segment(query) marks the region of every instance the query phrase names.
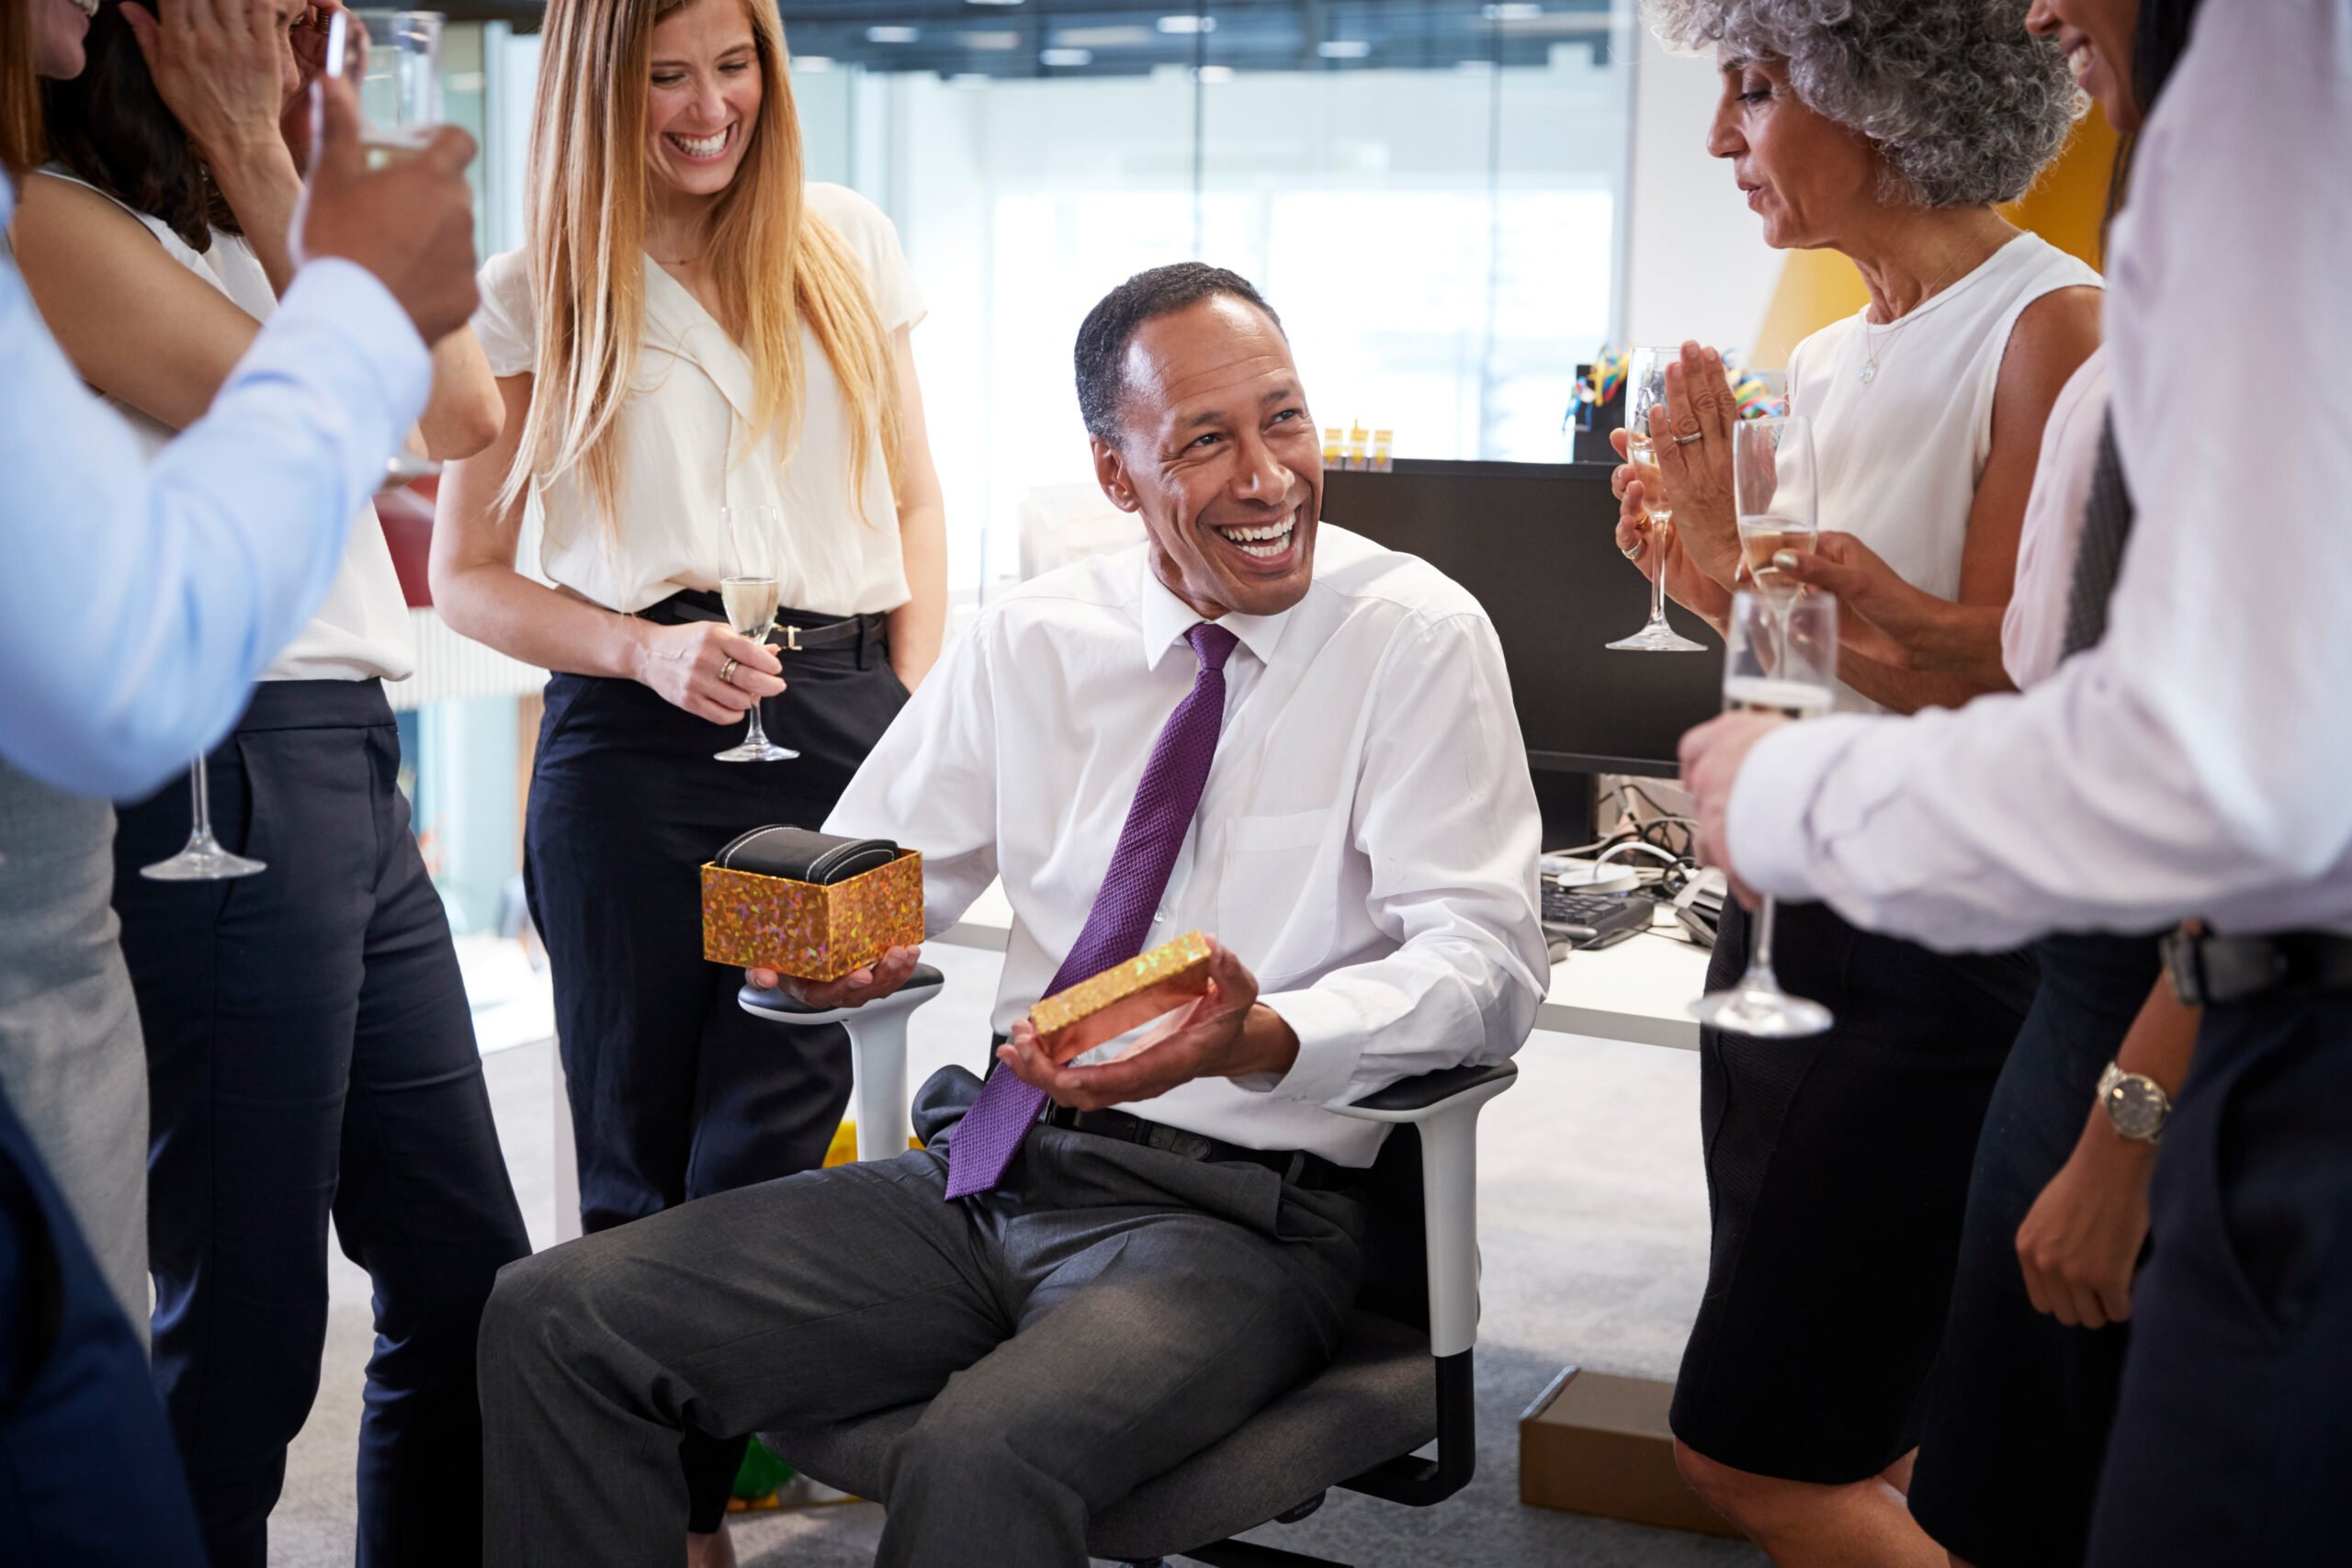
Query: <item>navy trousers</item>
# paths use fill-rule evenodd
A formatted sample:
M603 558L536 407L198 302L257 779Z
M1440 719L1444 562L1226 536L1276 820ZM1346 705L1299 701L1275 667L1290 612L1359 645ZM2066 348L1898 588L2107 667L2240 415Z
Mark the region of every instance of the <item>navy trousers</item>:
M907 697L878 644L782 654L788 691L763 705L769 737L802 755L778 762L719 763L713 754L741 739L742 724L717 725L675 707L636 682L557 673L549 679L528 805L526 872L531 911L551 957L559 1038L575 1132L583 1229L593 1234L707 1196L820 1167L852 1092L846 1032L838 1026L789 1030L746 1016L737 1004L741 972L702 958L699 866L743 829L775 822L817 829ZM743 1445L689 1431L684 1447L696 1531L717 1529ZM673 619L681 603L718 599L684 593L645 613L650 619ZM785 610L780 620L820 625L831 618Z
M358 1460L359 1564L439 1567L479 1561L481 1506L474 1346L480 1314L499 1268L530 1250L503 1166L445 912L421 860L396 779L399 759L394 720L377 682L265 682L237 730L209 759L215 829L228 845L268 863L264 874L219 884L160 884L136 869L175 850L188 830L185 784L120 814L115 896L147 1044L151 1079L150 1241L155 1283L154 1371L181 1447L214 1568L264 1568L267 1517L282 1484L286 1449L311 1408L326 1330L328 1218L345 1253L371 1274L377 1338L368 1374Z
M203 1568L204 1556L176 1452L153 1391L142 1349L6 1094L0 1092L0 1563L99 1568Z
M2154 1253L2135 1289L2132 1334L2086 1561L2096 1568L2205 1568L2345 1562L2352 1546L2352 994L2275 995L2208 1010L2194 1066L2169 1123L2152 1184Z

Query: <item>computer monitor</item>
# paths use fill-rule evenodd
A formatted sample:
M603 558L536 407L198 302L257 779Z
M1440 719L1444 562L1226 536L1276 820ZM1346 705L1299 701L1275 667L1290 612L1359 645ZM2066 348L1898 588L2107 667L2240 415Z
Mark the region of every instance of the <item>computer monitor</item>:
M1496 626L1505 655L1530 763L1537 771L1674 776L1679 736L1721 709L1721 639L1696 616L1669 603L1668 615L1677 630L1707 645L1704 652L1611 651L1604 645L1638 630L1648 614L1648 582L1619 552L1612 538L1617 511L1607 464L1551 465L1399 459L1391 472L1328 471L1323 513L1328 522L1425 559L1476 596Z

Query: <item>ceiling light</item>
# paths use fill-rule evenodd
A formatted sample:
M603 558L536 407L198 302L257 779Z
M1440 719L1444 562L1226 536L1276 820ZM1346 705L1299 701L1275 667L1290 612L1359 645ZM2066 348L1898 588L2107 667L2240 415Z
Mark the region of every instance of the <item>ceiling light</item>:
M1142 26L1111 26L1057 28L1052 36L1055 47L1092 50L1147 47L1155 42L1154 33Z
M1163 34L1188 35L1215 32L1217 23L1214 17L1194 14L1163 16L1158 19L1158 30Z
M1481 8L1484 18L1492 21L1519 21L1533 19L1543 15L1543 5L1523 0L1502 0L1502 3L1487 4Z
M1219 84L1232 81L1235 73L1231 66L1213 64L1198 67L1195 75L1199 81L1205 84Z
M957 35L958 41L967 49L976 51L1007 51L1019 48L1023 41L1023 34L1016 30L964 31Z
M831 70L836 62L833 58L818 55L790 55L788 61L789 70L800 73L820 73Z
M1317 51L1321 58L1334 60L1355 60L1366 58L1372 51L1372 46L1368 41L1358 39L1331 39L1317 43Z
M1041 51L1039 58L1042 64L1050 67L1083 67L1091 64L1094 57L1090 50L1073 48L1049 48Z
M1023 0L968 0L968 4L989 6L1009 6L1021 4Z
M878 44L896 44L915 42L920 37L920 28L909 26L889 25L869 27L865 30L867 41Z

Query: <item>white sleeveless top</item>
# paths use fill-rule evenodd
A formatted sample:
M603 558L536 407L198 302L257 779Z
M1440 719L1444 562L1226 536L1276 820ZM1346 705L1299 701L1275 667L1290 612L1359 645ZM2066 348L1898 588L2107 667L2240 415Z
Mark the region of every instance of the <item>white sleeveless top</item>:
M354 515L344 557L327 594L312 618L260 677L262 681L406 679L414 671L414 637L405 601L384 533L371 503ZM151 231L173 259L224 295L256 321L265 321L274 313L277 301L263 266L243 237L215 232L207 253L192 251L165 223L119 202ZM108 398L137 434L144 456L151 457L172 440L177 432L119 400ZM50 167L40 174L96 189L62 169Z
M1862 311L1822 329L1800 343L1791 356L1787 383L1792 412L1810 417L1821 471L1819 527L1849 533L1871 547L1905 581L1944 599L1957 598L1969 516L1991 446L1995 395L2004 357L2017 319L2030 303L2055 289L2101 285L2096 270L2031 233L2022 233L1896 322L1868 328ZM1870 712L1879 705L1847 690L1839 707ZM1867 383L1860 378L1874 347L1877 369Z
M796 449L746 455L743 444L754 409L753 367L748 356L686 288L649 256L642 258L645 310L635 383L615 423L621 457L619 517L607 520L580 471L539 477L527 513L540 523L539 567L548 579L612 610L630 615L684 589L712 590L737 568L739 544L721 524L720 508L762 503L775 506L781 539L767 542L784 606L831 616L889 611L909 601L897 509L877 432L862 491L852 495L848 411L828 355L804 327L802 416ZM891 220L864 196L838 185L813 183L805 187L806 209L831 223L860 263L886 331L920 322L925 308ZM494 374L503 378L535 371L537 314L524 249L493 255L480 274L482 303L472 323Z

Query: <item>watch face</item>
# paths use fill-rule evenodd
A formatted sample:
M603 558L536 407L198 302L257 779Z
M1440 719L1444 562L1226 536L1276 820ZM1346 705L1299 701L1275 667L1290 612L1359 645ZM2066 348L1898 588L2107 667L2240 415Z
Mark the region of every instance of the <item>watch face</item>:
M2131 1138L2152 1139L2161 1129L2167 1111L2161 1089L2146 1078L2134 1075L2120 1077L2107 1091L2106 1107L2111 1122L2119 1134Z

